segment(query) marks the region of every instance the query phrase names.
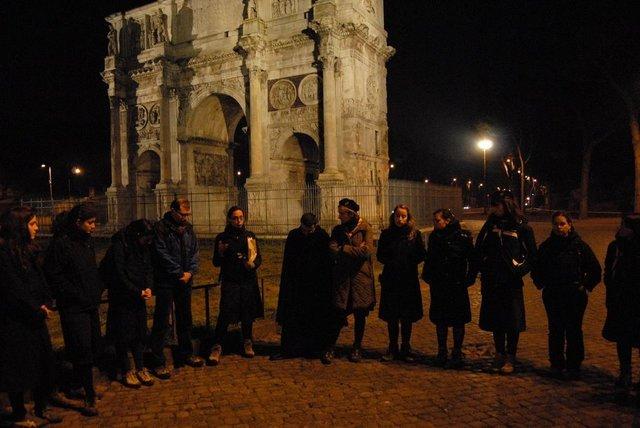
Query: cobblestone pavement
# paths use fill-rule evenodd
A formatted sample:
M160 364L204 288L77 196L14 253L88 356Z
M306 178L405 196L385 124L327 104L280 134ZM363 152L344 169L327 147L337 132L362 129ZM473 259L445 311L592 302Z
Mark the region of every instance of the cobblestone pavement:
M493 354L490 334L479 330L476 323L480 300L478 285L471 289L473 321L468 326L464 350L467 360L461 370L438 369L433 363L436 346L434 326L426 318L415 325L412 345L422 358L417 364L378 362L386 347L386 325L373 313L369 318L365 338L365 359L357 364L349 363L345 356L353 335L351 327L344 329L339 341L343 355L330 366L324 366L317 360L298 359L270 362L266 354L275 351L279 339L272 319L258 322L255 329L258 356L251 361L234 354L224 356L218 368L182 368L174 372L173 378L139 390L128 390L116 382L111 382L98 406L101 417L89 419L66 410L64 426L237 426L307 425L368 426L412 425L423 426L462 425L477 426L509 425L532 426L640 426L639 412L629 405L615 404L613 386L618 368L614 345L605 341L600 334L605 315L604 288L601 284L591 295L584 322L586 353L583 378L579 381L558 381L547 376L546 317L539 293L527 277L526 288L527 331L521 335L519 357L520 363L517 373L508 377L492 373L489 365ZM601 261L618 222L610 219L577 224L578 230L592 246ZM534 224L538 243L547 235L547 224ZM423 294L426 314L429 303L427 286L423 284ZM640 362L636 362L635 374L640 374ZM470 227L477 229L479 225L473 222Z

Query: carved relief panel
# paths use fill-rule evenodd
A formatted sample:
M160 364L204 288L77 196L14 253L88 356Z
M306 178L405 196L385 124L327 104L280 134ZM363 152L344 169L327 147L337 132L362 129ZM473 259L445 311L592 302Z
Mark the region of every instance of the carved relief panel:
M292 76L284 79L272 80L268 82L269 92L269 111L273 111L305 106L309 106L318 104L321 94L320 79L317 74Z
M194 151L195 184L199 186L227 186L228 182L227 167L228 159L224 155Z
M299 0L273 0L272 5L272 17L277 18L292 14L297 13L299 9Z

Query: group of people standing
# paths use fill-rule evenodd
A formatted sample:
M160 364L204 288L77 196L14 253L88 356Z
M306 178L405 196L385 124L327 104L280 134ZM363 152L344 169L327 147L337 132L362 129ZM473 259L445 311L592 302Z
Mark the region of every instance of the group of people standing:
M553 376L578 378L584 355L582 320L590 291L601 281L601 267L589 246L578 235L567 212L553 213L551 236L537 248L533 232L509 192L496 192L491 199L491 213L475 241L450 210L441 208L433 213L434 228L426 245L408 206L397 205L375 248L372 228L360 214L357 202L346 197L337 204L340 223L328 234L312 213L303 214L300 226L289 233L285 245L276 320L282 327L280 353L270 357L275 360L300 356L319 356L324 365L333 363L335 343L350 314L354 319L354 340L348 357L353 363L361 360L366 321L376 304L373 256L382 264L379 317L388 324L389 347L382 360L415 360L410 343L413 323L424 317L419 277L429 284L430 298L429 319L435 324L438 344L437 364L461 367L465 325L472 320L468 290L481 274L480 328L493 333L496 351L495 368L504 374L513 373L520 333L526 328L522 277L530 273L542 296L549 322L549 357ZM189 200L178 197L160 221L136 220L113 236L105 257L97 264L93 240L97 214L90 205L81 204L56 218L53 237L46 251L37 245L38 219L29 207L15 207L0 217L0 390L9 394L15 421L25 420L24 393L32 390L35 415L54 424L62 419L47 407L56 382L53 351L46 321L52 314L54 298L60 317L66 353L73 367L73 381L84 398L83 415L97 415L93 370L101 342L99 306L104 288L110 290L106 338L114 344L123 384L134 389L154 384L153 378L168 379L171 375L164 353L172 313L178 340L175 364L196 367L221 363L223 341L230 324L241 323L244 357L254 357L252 330L254 320L264 315L257 274L262 258L256 236L246 228L244 210L236 205L228 210L226 229L215 238L212 264L220 269L221 295L219 313L211 350L205 359L193 354L192 337L191 293L193 280L198 268L198 241L189 219L191 211ZM619 387L626 392L632 387L631 356L633 348L640 348L640 215L627 215L606 254L604 279L607 290L607 316L603 336L616 343L620 364ZM146 301L156 296L152 331L148 336ZM151 374L145 367L142 356L148 343L153 361ZM453 332L453 350L448 354L448 328ZM417 267L424 262L421 276Z

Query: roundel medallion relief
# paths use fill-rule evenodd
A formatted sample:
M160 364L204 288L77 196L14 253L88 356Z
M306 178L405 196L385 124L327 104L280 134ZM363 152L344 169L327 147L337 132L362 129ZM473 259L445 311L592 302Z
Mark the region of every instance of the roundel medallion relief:
M144 128L146 125L148 121L148 112L147 108L143 105L137 105L136 108L136 115L135 126L136 130L140 130Z
M282 79L274 83L271 88L269 96L270 102L273 107L278 110L290 108L294 103L296 99L296 87L290 80Z
M150 109L149 114L149 123L153 126L159 126L160 124L160 107L157 103Z
M318 98L319 78L317 74L310 74L303 79L300 83L299 88L299 97L302 102L306 105L313 105L318 104Z

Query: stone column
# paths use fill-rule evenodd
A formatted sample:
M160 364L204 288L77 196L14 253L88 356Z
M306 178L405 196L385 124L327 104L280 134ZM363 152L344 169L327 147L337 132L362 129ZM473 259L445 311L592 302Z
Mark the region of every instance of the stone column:
M130 137L130 111L126 99L120 99L119 116L119 147L118 160L120 164L121 178L120 184L125 187L130 185L129 152L128 154Z
M254 181L261 179L264 175L264 121L265 109L261 106L267 101L266 88L266 83L263 82L266 71L262 70L259 66L255 65L249 69L250 83L250 120L249 124L250 134L250 155L251 169L250 178Z
M120 154L120 144L119 137L120 139L119 122L119 99L116 97L109 97L110 109L110 135L111 181L111 187L116 188L122 185L121 169Z
M323 76L323 124L325 167L321 179L325 180L329 179L342 181L343 177L338 168L338 150L337 127L337 117L338 113L336 98L336 76L335 71L336 57L330 54L328 54L320 58L322 62Z

